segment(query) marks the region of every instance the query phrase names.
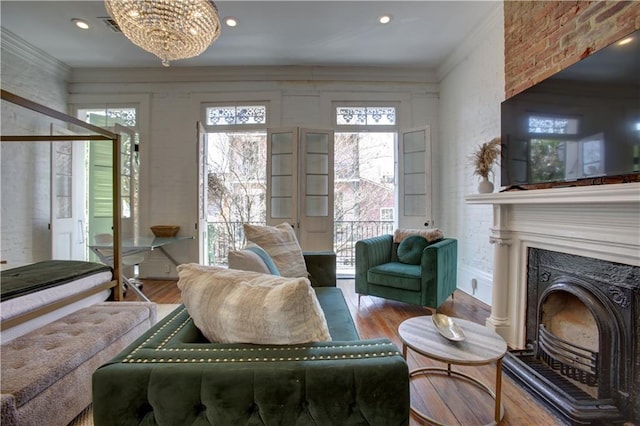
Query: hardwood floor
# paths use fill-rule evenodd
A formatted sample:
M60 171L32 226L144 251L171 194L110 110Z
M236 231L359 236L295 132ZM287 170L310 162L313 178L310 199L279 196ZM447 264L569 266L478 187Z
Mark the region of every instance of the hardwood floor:
M415 378L411 385L411 404L424 413L443 423L473 426L491 423L493 419L493 400L485 393L471 385L462 381L438 376ZM370 296L362 296L358 307L358 295L354 292L354 280L339 280L338 285L342 290L359 333L363 339L381 337L387 337L401 349L402 345L397 332L398 327L403 320L416 316L430 315L430 311L424 308ZM535 426L567 425L562 420L550 412L510 378L507 374L503 372L502 389L502 399L505 411L501 426ZM483 324L490 313L489 307L461 291L456 291L455 295L442 305L437 312ZM144 280L143 292L155 303L181 303L180 292L176 285L176 281L156 280ZM485 383L493 390L495 383L495 364L484 366L455 366L454 370L463 372ZM407 362L410 369L433 366L446 367L446 364L431 360L408 349ZM130 301L137 300L134 292L127 292L125 299ZM410 425L421 425L420 421L412 415Z

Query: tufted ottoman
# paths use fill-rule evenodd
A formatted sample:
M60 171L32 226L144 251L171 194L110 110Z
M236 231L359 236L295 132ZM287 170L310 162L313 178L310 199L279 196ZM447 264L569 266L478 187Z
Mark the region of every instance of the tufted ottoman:
M1 424L5 426L14 425L66 425L91 403L91 380L93 372L101 365L116 355L153 325L157 317L155 304L143 302L105 302L85 308L6 343L1 346Z

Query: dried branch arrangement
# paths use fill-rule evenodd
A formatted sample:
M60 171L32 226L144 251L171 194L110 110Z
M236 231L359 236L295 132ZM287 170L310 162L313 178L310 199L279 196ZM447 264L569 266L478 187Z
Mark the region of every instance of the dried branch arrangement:
M474 174L482 177L487 178L490 171L497 158L499 157L501 148L501 137L497 137L480 145L474 153L469 157L474 167Z

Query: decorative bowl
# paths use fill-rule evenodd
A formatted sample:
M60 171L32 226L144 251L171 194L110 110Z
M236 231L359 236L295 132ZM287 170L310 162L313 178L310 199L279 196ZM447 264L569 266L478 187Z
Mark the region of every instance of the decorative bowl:
M444 337L450 340L455 341L460 341L465 340L466 336L460 327L456 324L452 318L442 314L432 314L432 320L437 331Z
M180 228L179 226L169 225L157 225L149 227L151 230L155 237L175 237L178 232Z

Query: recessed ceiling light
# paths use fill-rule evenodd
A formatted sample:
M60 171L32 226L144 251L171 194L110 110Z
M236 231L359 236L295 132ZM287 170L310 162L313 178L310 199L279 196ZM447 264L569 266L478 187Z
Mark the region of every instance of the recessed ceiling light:
M633 37L628 37L618 42L619 47L620 46L625 45L633 41Z
M90 27L88 23L81 19L75 18L71 20L78 28L85 29L89 29Z
M391 15L383 15L378 18L378 22L382 24L388 24L392 19Z
M224 20L225 24L229 27L235 27L238 25L238 21L237 18L231 17L226 17Z

